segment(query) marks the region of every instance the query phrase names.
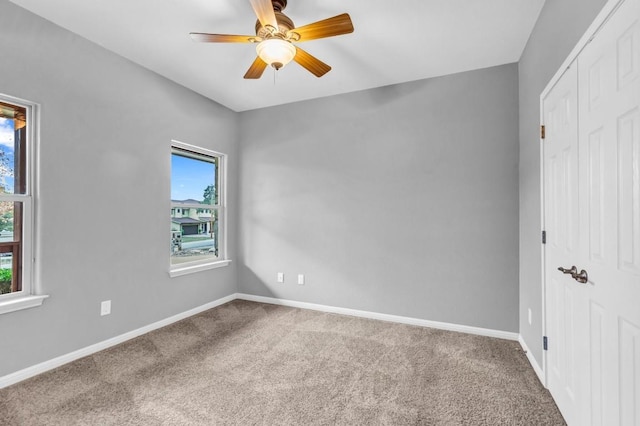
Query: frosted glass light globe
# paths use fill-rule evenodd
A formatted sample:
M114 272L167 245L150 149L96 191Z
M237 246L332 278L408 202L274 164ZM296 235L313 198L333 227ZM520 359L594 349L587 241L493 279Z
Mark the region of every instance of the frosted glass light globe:
M257 54L263 61L269 65L271 65L278 70L290 62L294 57L296 53L296 49L290 42L277 38L273 38L262 41L256 47Z

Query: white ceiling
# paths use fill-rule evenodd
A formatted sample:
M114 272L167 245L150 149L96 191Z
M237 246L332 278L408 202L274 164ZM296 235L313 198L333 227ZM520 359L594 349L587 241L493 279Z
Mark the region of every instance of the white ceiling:
M270 67L259 80L244 80L243 76L255 57L255 44L195 43L189 36L189 32L199 32L253 35L256 18L248 0L10 0L15 3L98 44L236 111L242 111L488 67L518 61L544 2L539 0L289 0L284 13L300 26L346 12L350 14L356 31L351 34L301 43L306 51L332 66L333 70L321 78L317 78L294 62L276 73Z

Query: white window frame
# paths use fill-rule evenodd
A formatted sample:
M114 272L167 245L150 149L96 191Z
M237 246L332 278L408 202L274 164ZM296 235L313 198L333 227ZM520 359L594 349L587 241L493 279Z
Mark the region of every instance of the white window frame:
M218 159L217 171L218 175L218 184L217 188L218 206L208 206L212 212L217 209L218 213L218 255L216 259L208 259L172 265L170 255L169 256L169 276L175 277L211 269L227 266L231 261L227 256L227 196L226 198L227 188L226 184L227 178L227 155L216 151L174 140L172 140L170 150L171 155L176 150L188 151L198 155L202 155L206 157L214 157ZM202 209L203 205L194 205L187 208L198 208ZM184 208L175 206L171 203L171 208Z
M0 194L0 201L15 202L21 202L23 207L22 218L22 239L21 244L22 252L21 291L0 295L0 315L19 310L40 306L48 295L37 294L36 289L34 264L35 242L35 209L37 156L39 141L39 105L32 102L6 95L0 93L0 101L26 109L27 137L25 153L26 157L25 194Z

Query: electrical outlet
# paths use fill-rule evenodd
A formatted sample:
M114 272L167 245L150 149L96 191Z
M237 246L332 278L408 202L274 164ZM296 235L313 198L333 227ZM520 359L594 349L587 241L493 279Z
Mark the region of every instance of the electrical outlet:
M284 283L284 273L280 272L278 272L277 275L277 282L280 283Z
M530 307L528 310L528 319L529 325L532 325L532 312Z
M304 275L302 274L298 274L298 279L297 281L299 285L304 285Z
M108 301L102 301L101 304L101 316L109 315L111 312L111 300L106 300Z

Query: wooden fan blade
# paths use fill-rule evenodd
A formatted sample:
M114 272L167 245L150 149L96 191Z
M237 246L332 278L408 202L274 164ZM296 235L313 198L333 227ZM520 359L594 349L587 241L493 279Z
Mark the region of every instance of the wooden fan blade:
M291 36L294 32L300 36L299 42L329 37L351 33L355 30L349 15L346 13L337 16L296 28L287 33Z
M193 40L199 42L210 42L233 43L251 43L257 41L257 36L241 35L215 34L201 33L195 33L193 32L189 34Z
M298 47L295 48L297 52L293 59L296 62L309 71L317 77L321 77L325 74L331 70L331 67Z
M267 67L267 63L263 61L260 57L256 57L255 61L252 64L244 76L244 79L259 79Z
M265 27L269 25L278 30L278 25L271 0L249 0L262 26Z

